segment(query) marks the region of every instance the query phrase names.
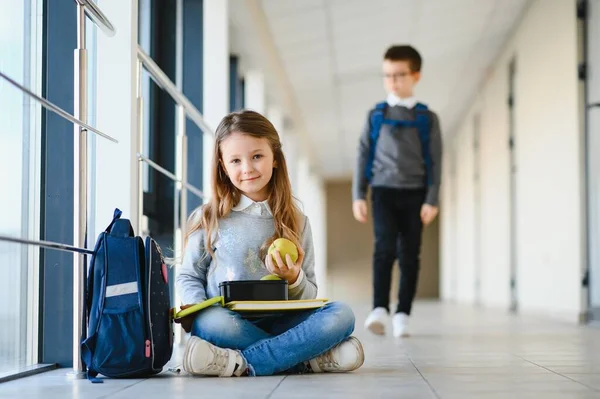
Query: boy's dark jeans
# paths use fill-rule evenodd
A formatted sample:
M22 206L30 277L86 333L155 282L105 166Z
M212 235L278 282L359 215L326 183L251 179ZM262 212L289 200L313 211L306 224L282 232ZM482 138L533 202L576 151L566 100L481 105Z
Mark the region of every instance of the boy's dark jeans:
M398 258L401 272L397 307L396 312L410 314L412 305L416 290L420 265L420 253L422 229L422 223L420 215L421 208L424 202L426 191L422 189L401 189L378 187L372 187L372 204L374 224L375 246L373 261L373 272L374 308L383 307L389 310L392 267L395 259Z

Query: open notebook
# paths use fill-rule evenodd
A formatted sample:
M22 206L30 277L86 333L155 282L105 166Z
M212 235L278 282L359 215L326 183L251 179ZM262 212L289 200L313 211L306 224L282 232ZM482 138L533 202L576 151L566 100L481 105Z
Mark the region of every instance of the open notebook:
M292 311L316 309L325 305L329 301L326 299L295 300L269 301L236 301L225 303L222 296L218 296L184 309L177 312L173 309L174 319L179 319L187 316L219 303L223 306L235 311L244 312L262 312L260 313L270 312L279 313L287 311Z
M272 301L233 301L225 304L226 307L234 311L274 311L279 312L283 311L315 309L324 306L328 299L313 299L311 300L294 300Z

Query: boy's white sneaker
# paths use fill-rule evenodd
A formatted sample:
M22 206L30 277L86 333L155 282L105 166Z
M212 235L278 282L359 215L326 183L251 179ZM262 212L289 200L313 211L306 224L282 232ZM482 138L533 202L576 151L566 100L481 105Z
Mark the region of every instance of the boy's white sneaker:
M220 348L195 336L191 336L187 342L183 357L183 366L184 370L193 375L201 375L225 377L240 376L246 371L247 367L246 362L239 352L229 349Z
M355 337L351 336L330 350L314 359L308 361L313 372L347 372L355 370L362 366L364 362L364 352L361 342Z
M409 334L408 330L408 326L409 316L404 313L396 313L393 317L392 321L393 329L393 334L395 338L403 337L407 337Z
M385 335L385 325L388 318L388 311L382 307L378 307L373 309L365 321L365 328L369 330L373 333L377 335Z

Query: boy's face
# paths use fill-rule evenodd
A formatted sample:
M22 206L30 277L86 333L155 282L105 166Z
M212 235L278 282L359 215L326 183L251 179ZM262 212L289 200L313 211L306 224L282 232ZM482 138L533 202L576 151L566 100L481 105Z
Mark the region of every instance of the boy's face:
M413 89L420 78L420 72L414 72L411 70L409 61L394 61L386 59L383 63L384 86L386 91L399 97L404 98L413 96Z

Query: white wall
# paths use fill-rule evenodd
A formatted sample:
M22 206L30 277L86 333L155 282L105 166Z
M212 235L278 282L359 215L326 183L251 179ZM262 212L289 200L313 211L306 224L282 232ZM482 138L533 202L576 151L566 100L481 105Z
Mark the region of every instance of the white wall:
M298 146L299 141L296 135L293 131L287 130L284 134L282 138L282 143L284 155L285 155L288 167L288 173L290 177L293 192L297 194L299 189L298 184L298 158L301 152Z
M481 100L481 134L480 144L481 186L481 260L483 269L481 285L482 303L491 306L508 308L510 303L510 193L510 157L508 144L509 124L509 114L506 101L508 97L507 68L508 61L504 58L498 66L497 74L490 82Z
M440 194L440 283L440 298L447 300L452 300L455 296L455 289L453 285L454 278L456 274L454 269L456 265L455 256L457 249L455 244L456 236L453 230L455 225L455 206L454 195L455 187L454 170L453 172L455 153L451 142L447 141L444 144L444 154L442 160L443 164L442 169L442 183Z
M293 131L283 131L283 115L278 108L278 112L270 112L269 117L280 133L285 157L294 195L300 202L301 209L308 216L312 229L315 252L315 271L317 280L319 297L327 297L327 202L326 189L323 180L311 170L308 159L298 148L298 139Z
M517 61L515 116L517 179L517 291L520 311L577 319L581 310L581 273L584 255L582 249L582 156L580 148L582 139L578 116L577 43L575 0L535 0L532 4L482 87L476 100L448 144L442 207L443 238L442 273L442 297L469 303L474 301L474 213L472 120L477 112L481 117L481 210L482 304L508 308L510 293L509 286L510 252L509 220L510 212L509 192L508 107L508 65L514 55ZM456 161L456 175L452 179L449 167L452 155ZM457 190L456 203L451 200L453 188ZM452 216L452 209L456 209L455 221Z
M266 111L266 91L264 74L260 71L256 70L251 70L246 72L244 77L245 81L245 98L244 100L246 109L250 109L264 115Z
M590 297L590 307L600 307L600 247L597 243L600 242L600 125L600 108L594 107L588 110L588 140L587 144L588 164L588 196L589 211L588 215L589 225L589 242L597 244L589 247L590 284L591 288ZM593 0L588 3L590 16L589 27L588 60L590 70L588 78L588 103L600 103L600 47L597 42L600 37L600 0Z
M327 282L326 278L327 272L327 247L326 224L326 201L325 188L322 179L311 171L306 157L300 156L297 161L297 183L298 189L295 194L300 201L304 212L308 217L311 224L313 236L313 243L315 251L315 271L317 280L319 297L327 297Z
M474 195L473 191L474 185L473 179L474 171L474 161L472 149L473 137L470 120L467 120L465 126L461 131L460 135L456 137L456 143L460 153L460 160L456 165L456 188L460 199L456 204L456 211L460 221L455 227L455 232L460 239L456 244L456 258L455 273L462 277L456 280L456 299L466 302L472 302L475 298L475 252L473 248L475 239L474 234Z
M230 44L229 35L229 0L203 0L203 7L203 115L207 123L214 131L220 122L229 112L229 48ZM203 159L209 166L203 168L203 192L208 199L212 193L211 180L212 162L214 147L214 136L207 134L203 134Z

